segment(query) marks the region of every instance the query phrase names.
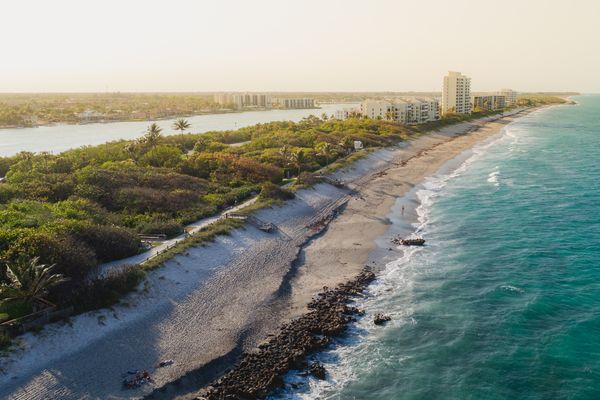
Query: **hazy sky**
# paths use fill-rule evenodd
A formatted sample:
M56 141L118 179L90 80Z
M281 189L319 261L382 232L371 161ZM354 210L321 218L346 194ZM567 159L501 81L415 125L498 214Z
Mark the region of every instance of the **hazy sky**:
M600 92L600 0L510 0L494 1L472 0L433 1L409 0L188 0L139 1L129 0L0 0L0 92L25 91L216 91L224 90L291 91L417 91L440 90L443 74L448 70L457 70L471 76L473 90L491 90L506 86L523 91L550 90Z

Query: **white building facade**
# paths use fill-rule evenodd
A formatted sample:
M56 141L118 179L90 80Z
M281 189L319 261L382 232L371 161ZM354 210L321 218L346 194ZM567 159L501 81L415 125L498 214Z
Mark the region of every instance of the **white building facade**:
M335 119L344 120L350 118L355 118L360 116L361 114L360 108L343 108L345 109L340 109L335 111L334 116Z
M506 106L508 107L515 106L517 103L517 92L511 89L501 89L497 94L505 97Z
M315 103L314 99L308 98L282 98L275 101L280 107L290 109L300 109L315 108Z
M470 91L471 79L459 72L450 71L443 79L443 85L441 109L441 114L454 113L462 114L471 112L471 96Z
M436 99L428 98L413 98L411 99L377 100L367 100L361 103L360 108L361 115L374 119L379 119L392 120L399 123L406 124L416 124L438 120L440 118L439 103Z
M471 99L472 106L474 110L481 110L486 111L503 109L507 106L506 102L506 98L504 95L492 94L475 94Z
M272 108L272 100L270 95L258 93L222 93L214 95L214 101L221 105L232 105L235 109L248 108Z

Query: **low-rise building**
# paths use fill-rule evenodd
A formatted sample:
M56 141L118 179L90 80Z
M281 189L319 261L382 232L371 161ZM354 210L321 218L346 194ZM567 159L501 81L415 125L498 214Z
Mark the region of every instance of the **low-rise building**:
M374 119L379 119L392 120L404 124L416 124L438 120L440 117L439 104L438 100L430 98L412 98L408 99L380 100L368 100L361 103L360 110L361 115Z
M361 115L360 109L356 107L352 107L354 108L346 108L338 110L335 111L334 116L335 119L344 120L349 118L353 118L358 117Z
M504 95L492 94L487 94L475 94L471 99L472 106L474 110L481 110L485 111L496 110L502 109L506 107L506 98Z
M94 110L89 109L82 112L77 114L77 115L81 123L99 121L103 119L104 118L104 114Z

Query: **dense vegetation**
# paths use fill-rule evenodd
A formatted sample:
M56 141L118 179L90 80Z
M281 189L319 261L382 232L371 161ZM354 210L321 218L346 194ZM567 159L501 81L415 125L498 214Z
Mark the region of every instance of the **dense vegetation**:
M28 126L51 123L72 123L96 121L148 120L171 117L191 115L215 111L222 107L213 102L212 96L205 94L189 94L175 93L171 94L131 93L72 93L68 94L0 94L0 127L7 126Z
M566 103L568 99L556 95L541 93L533 93L529 94L522 94L517 97L517 104L520 106L535 106L553 104L559 104Z
M297 177L301 184L309 185L315 182L312 171L341 166L374 148L389 145L426 131L484 116L489 114L448 115L436 122L408 127L384 120L352 119L341 121L311 116L299 122L275 122L229 131L178 135L163 137L159 127L152 123L144 137L134 141L117 141L98 146L75 149L58 154L24 152L11 157L0 158L0 202L0 320L32 312L32 300L43 297L62 305L74 305L78 311L111 305L141 280L140 269L132 268L106 279L89 282L90 272L100 263L131 256L142 250L140 235L178 235L187 223L216 213L259 192L261 202L286 200L294 195L279 186L287 179ZM240 221L227 220L211 226L149 263L148 268L158 265L175 252L225 233ZM521 105L536 105L565 102L560 98L543 95L519 96ZM352 152L355 139L362 141L366 149L360 152ZM184 131L190 127L186 120L177 120L175 128Z
M262 197L284 199L290 195L277 187L284 179L317 170L351 153L354 140L360 140L368 147L386 146L406 138L410 133L407 128L390 122L359 119L340 121L310 117L300 122L273 122L231 131L202 134L185 134L163 137L154 124L140 140L113 142L98 146L75 149L57 155L46 153L21 153L12 157L0 158L0 176L6 175L4 182L0 183L0 257L4 263L18 263L38 256L40 263L56 266L54 271L70 280L59 285L62 296L50 296L51 300L61 302L70 301L66 293L76 293L82 281L94 267L101 263L133 255L140 251L139 234L163 234L171 236L181 233L184 225L199 218L210 215L260 192ZM241 142L245 144L233 146L229 144Z

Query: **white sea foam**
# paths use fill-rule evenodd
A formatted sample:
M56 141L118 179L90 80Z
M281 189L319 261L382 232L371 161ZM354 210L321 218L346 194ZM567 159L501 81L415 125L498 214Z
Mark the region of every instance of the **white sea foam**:
M494 171L488 174L488 178L486 182L491 183L496 187L500 186L499 179L500 172L498 171L498 167L495 167Z

